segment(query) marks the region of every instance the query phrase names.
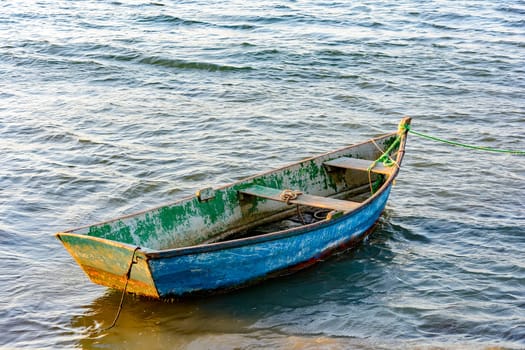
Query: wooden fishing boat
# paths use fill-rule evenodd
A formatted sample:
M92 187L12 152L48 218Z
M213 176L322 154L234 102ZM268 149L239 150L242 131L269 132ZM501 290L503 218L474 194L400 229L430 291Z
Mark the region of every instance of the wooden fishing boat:
M350 247L366 237L384 209L403 157L410 118L403 118L398 130L367 141L301 161L282 168L244 179L220 188L199 190L195 195L164 206L104 222L55 234L94 283L140 295L161 299L228 290L305 268L336 251Z

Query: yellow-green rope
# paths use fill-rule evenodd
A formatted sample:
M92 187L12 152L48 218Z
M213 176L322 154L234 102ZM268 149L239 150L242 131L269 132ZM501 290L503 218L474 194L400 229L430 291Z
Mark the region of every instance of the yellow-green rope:
M505 153L519 155L525 155L525 151L509 150L503 149L499 149L488 147L470 145L458 142L447 140L426 134L415 131L411 129L409 125L405 125L405 129L410 132L410 133L421 137L427 139L457 146L466 148L490 152Z
M381 155L381 156L374 161L368 168L368 172L369 172L375 167L377 163L381 162L386 166L391 166L395 164L395 162L390 158L390 154L399 144L401 140L401 135L398 135L396 139L392 143Z
M382 162L385 166L390 167L394 165L398 166L396 162L390 157L390 153L397 147L399 146L401 139L401 133L396 138L391 144L367 169L368 176L371 194L374 194L380 186L382 180L383 174L378 178L375 183L372 183L371 174L371 170L378 164L376 163Z

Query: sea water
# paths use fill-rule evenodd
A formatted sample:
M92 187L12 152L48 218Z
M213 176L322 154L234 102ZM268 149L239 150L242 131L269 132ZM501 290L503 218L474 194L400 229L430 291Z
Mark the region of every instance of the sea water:
M168 304L127 296L117 326L107 331L117 311L121 293L91 283L52 233L97 222L177 200L207 186L217 186L394 130L404 114L413 117L413 130L462 143L525 151L525 2L517 0L501 1L275 1L126 0L116 1L2 1L0 5L0 348L170 349L425 349L525 349L525 157L476 151L433 142L409 134L406 157L386 210L371 238L363 245L302 272L225 295Z

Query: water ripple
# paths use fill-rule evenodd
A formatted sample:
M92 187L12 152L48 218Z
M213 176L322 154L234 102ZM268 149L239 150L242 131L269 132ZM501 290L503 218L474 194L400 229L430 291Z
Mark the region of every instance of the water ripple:
M239 67L224 65L212 64L214 63L196 62L188 61L176 59L170 59L152 56L153 57L146 57L142 58L138 61L139 63L152 65L165 67L169 68L205 70L205 71L216 72L238 71L251 70L251 67Z

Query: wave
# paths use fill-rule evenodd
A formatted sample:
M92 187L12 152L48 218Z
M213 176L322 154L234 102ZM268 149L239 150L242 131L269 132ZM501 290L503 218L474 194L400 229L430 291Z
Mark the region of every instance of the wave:
M209 25L209 23L193 20L186 20L182 18L174 16L162 14L163 15L158 15L143 17L137 20L141 23L156 23L154 24L163 23L175 24L186 25Z
M241 67L226 65L222 65L208 62L190 61L178 59L172 59L155 56L145 57L139 60L138 63L164 67L171 68L194 70L203 70L213 72L242 71L253 70L253 67Z
M218 24L207 22L195 20L190 20L184 19L176 16L161 14L163 15L158 15L143 17L138 19L138 23L164 24L170 24L191 26L194 25L201 26L222 28L238 30L251 30L256 28L257 26L250 24L245 23L235 24Z
M495 9L498 11L503 12L520 15L525 15L525 8L521 8L515 7L508 5L503 5Z

